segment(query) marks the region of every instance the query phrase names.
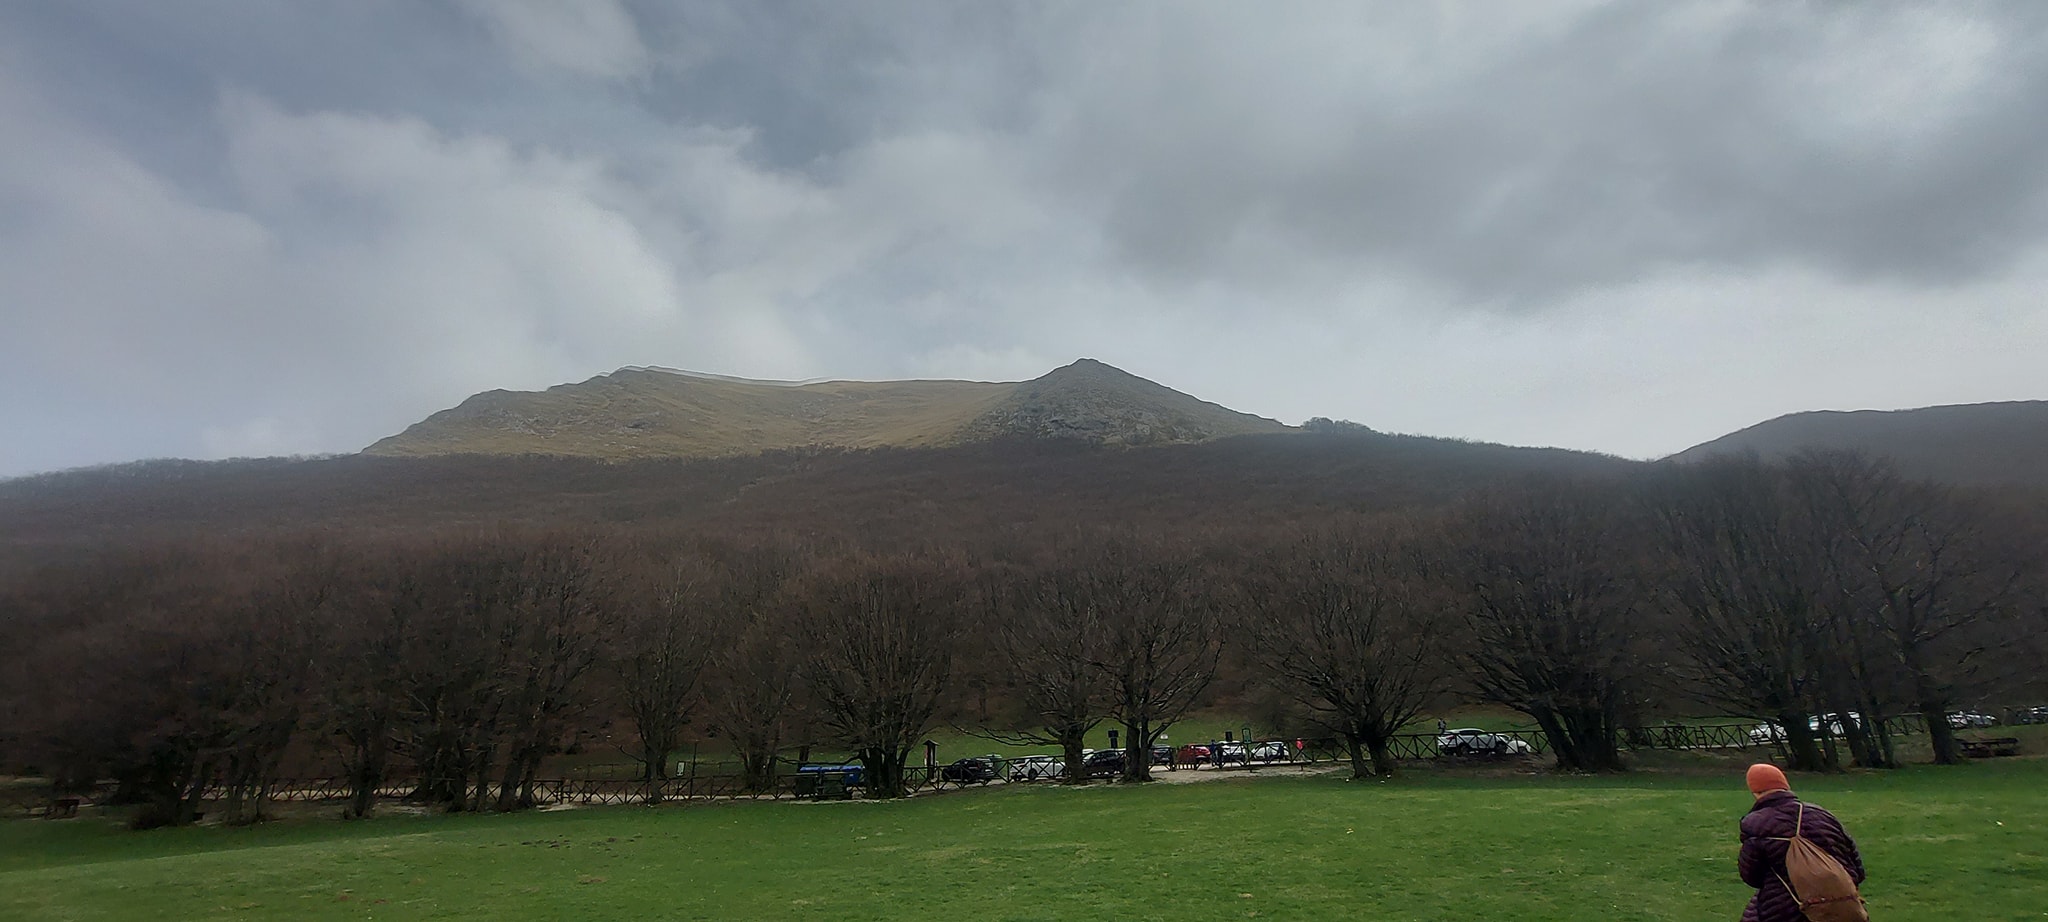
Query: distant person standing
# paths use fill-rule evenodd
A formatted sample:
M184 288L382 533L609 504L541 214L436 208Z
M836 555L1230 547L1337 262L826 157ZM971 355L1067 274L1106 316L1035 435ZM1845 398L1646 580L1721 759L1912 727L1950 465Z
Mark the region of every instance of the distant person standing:
M1737 867L1742 880L1757 891L1743 913L1742 922L1796 922L1866 918L1853 886L1862 884L1865 873L1856 844L1837 819L1824 808L1803 803L1795 796L1783 771L1769 764L1755 764L1748 769L1746 781L1755 803L1739 823L1741 847ZM1849 880L1837 882L1849 895L1828 897L1812 891L1795 898L1793 879L1802 879L1801 888L1818 891L1820 887L1807 885L1801 873L1813 874L1811 860L1794 857L1788 869L1788 857L1795 836L1809 841L1837 863Z
M1444 718L1439 718L1437 722L1437 732L1440 737L1447 732L1447 724Z

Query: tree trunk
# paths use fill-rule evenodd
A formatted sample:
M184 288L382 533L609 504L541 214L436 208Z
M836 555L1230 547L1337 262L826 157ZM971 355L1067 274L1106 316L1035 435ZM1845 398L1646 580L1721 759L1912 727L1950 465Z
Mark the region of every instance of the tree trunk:
M1367 737L1367 746L1370 753L1374 772L1382 778L1392 777L1396 770L1396 763L1391 750L1388 737L1383 734L1372 734Z
M247 755L238 755L230 759L226 775L227 782L221 807L221 820L223 825L234 826L248 825L251 821L245 814L248 789L248 778L249 770L246 764Z
M1126 735L1125 754L1122 780L1131 783L1145 783L1153 780L1149 768L1150 720L1142 718L1133 723L1125 722Z
M881 749L862 750L859 756L865 769L865 784L869 795L878 799L889 799L900 798L906 796L905 769L907 761L907 750Z
M1869 738L1867 726L1861 721L1842 714L1839 718L1851 754L1852 764L1859 767L1870 768L1884 767L1876 760L1876 754Z
M174 804L171 816L171 824L181 826L191 824L199 818L201 805L205 794L212 782L213 770L210 760L198 767L190 776L188 781L179 792L179 796Z
M533 806L530 781L536 771L543 747L536 743L526 743L515 747L508 757L501 783L498 789L494 809L499 812L509 812Z
M1077 734L1063 734L1062 747L1065 769L1061 780L1063 784L1082 785L1089 782L1085 764L1084 747L1085 737Z
M665 745L643 743L640 758L643 764L642 781L657 782L666 780L669 776L667 761L669 747Z
M1614 733L1613 721L1610 715L1599 709L1587 708L1576 708L1562 712L1560 717L1566 735L1571 741L1575 765L1578 769L1594 771L1618 771L1622 769Z
M1059 779L1060 785L1085 785L1087 781L1087 757L1080 753L1087 748L1087 726L1069 724L1059 730L1059 753L1068 766Z
M1543 708L1533 708L1529 712L1549 741L1556 761L1556 767L1562 770L1579 770L1583 768L1574 740L1554 712Z
M1798 713L1779 714L1779 721L1785 737L1785 749L1790 768L1797 771L1826 771L1831 769L1817 745L1813 732L1808 726L1807 715Z
M374 807L376 790L381 785L383 765L381 758L374 762L361 762L350 772L349 779L351 788L350 799L344 817L353 819L368 818Z
M1886 766L1895 768L1900 766L1892 734L1887 722L1881 719L1874 722L1876 737L1885 762Z
M1371 771L1368 767L1366 746L1361 736L1353 732L1347 732L1343 734L1354 780L1361 780L1369 777Z
M743 771L746 790L750 793L761 793L771 790L774 784L774 765L775 757L773 751L753 750L742 754Z
M1947 718L1947 707L1941 702L1922 702L1921 715L1926 724L1935 763L1945 765L1960 764L1963 760L1955 736L1954 730Z

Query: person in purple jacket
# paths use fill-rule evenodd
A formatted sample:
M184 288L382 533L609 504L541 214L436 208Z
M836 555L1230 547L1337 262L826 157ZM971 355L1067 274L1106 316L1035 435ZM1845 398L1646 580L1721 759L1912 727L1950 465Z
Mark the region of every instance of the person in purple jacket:
M1756 802L1740 823L1739 873L1743 881L1757 890L1742 916L1743 922L1802 922L1806 919L1784 881L1787 841L1798 824L1799 833L1838 859L1860 887L1866 876L1856 844L1834 815L1822 808L1806 803L1802 822L1800 804L1781 769L1765 763L1750 766L1746 780Z

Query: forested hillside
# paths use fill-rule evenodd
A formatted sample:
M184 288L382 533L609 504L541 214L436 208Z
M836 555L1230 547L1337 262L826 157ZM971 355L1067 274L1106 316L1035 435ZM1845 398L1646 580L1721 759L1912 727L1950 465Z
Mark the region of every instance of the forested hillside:
M2048 490L2048 401L2015 401L1886 411L1813 411L1778 417L1675 454L1676 461L1696 461L1719 455L1753 452L1766 459L1781 460L1804 450L1854 451L1892 459L1905 473L1955 484L1983 486L2019 486Z
M1257 714L1262 727L1343 741L1359 775L1394 770L1387 740L1432 704L1465 700L1519 711L1541 727L1560 766L1620 770L1624 735L1676 715L1736 713L1779 722L1794 766L1899 763L1886 723L1851 721L1843 748L1806 730L1812 714L1925 715L1938 759L1958 758L1944 715L1952 708L2048 700L2039 666L2048 632L2042 505L2027 495L1958 492L1854 454L1653 466L1590 455L1353 432L1296 433L1137 450L1040 439L925 450L783 452L742 459L610 463L584 459L468 457L141 464L0 483L0 654L22 666L0 678L0 767L82 787L113 778L149 824L189 822L204 799L222 797L229 817L260 817L270 780L286 772L348 778L358 814L393 780L448 809L517 809L557 754L596 744L629 753L657 778L675 747L716 733L764 786L789 753L839 746L869 766L870 794L900 793L910 752L939 720L1002 728L1079 756L1082 734L1106 720L1127 730L1126 780L1145 780L1147 746L1194 708L1222 706Z
M1282 519L1312 509L1375 511L1445 503L1475 488L1534 473L1598 474L1634 468L1632 462L1563 450L1517 448L1360 431L1239 437L1194 445L1111 451L1067 440L1013 439L941 449L809 450L720 459L658 459L624 462L550 456L345 457L214 462L158 461L0 481L0 546L16 556L43 557L107 543L315 529L362 531L489 525L658 525L736 533L794 531L884 542L1033 525L1051 528Z

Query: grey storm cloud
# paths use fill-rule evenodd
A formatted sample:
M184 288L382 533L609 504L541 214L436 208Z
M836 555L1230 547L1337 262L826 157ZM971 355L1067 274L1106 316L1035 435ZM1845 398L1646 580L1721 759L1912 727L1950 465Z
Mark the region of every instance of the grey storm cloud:
M640 363L763 377L1025 377L1086 353L1237 408L1288 419L1332 414L1400 430L1656 455L1792 409L2041 397L2048 328L2035 297L2048 265L2048 11L2034 4L1510 3L630 3L619 0L365 0L345 4L84 0L0 8L0 429L0 475L157 455L215 456L352 450L479 389L539 387Z
M1562 290L1629 279L1665 264L1743 266L1799 261L1838 275L1943 282L2001 269L2044 230L2048 163L2048 47L2037 15L1991 20L1924 9L1835 9L1786 4L1741 9L1742 16L1666 3L1606 6L1558 23L1546 16L1514 38L1459 52L1475 22L1416 5L1413 20L1389 36L1376 10L1336 24L1312 16L1285 30L1259 30L1255 22L1176 23L1106 66L1061 97L1079 110L1055 147L1071 187L1104 203L1103 222L1125 258L1166 278L1199 277L1283 252L1295 259L1366 264L1491 298L1540 302ZM1356 61L1385 54L1396 60L1385 67Z

